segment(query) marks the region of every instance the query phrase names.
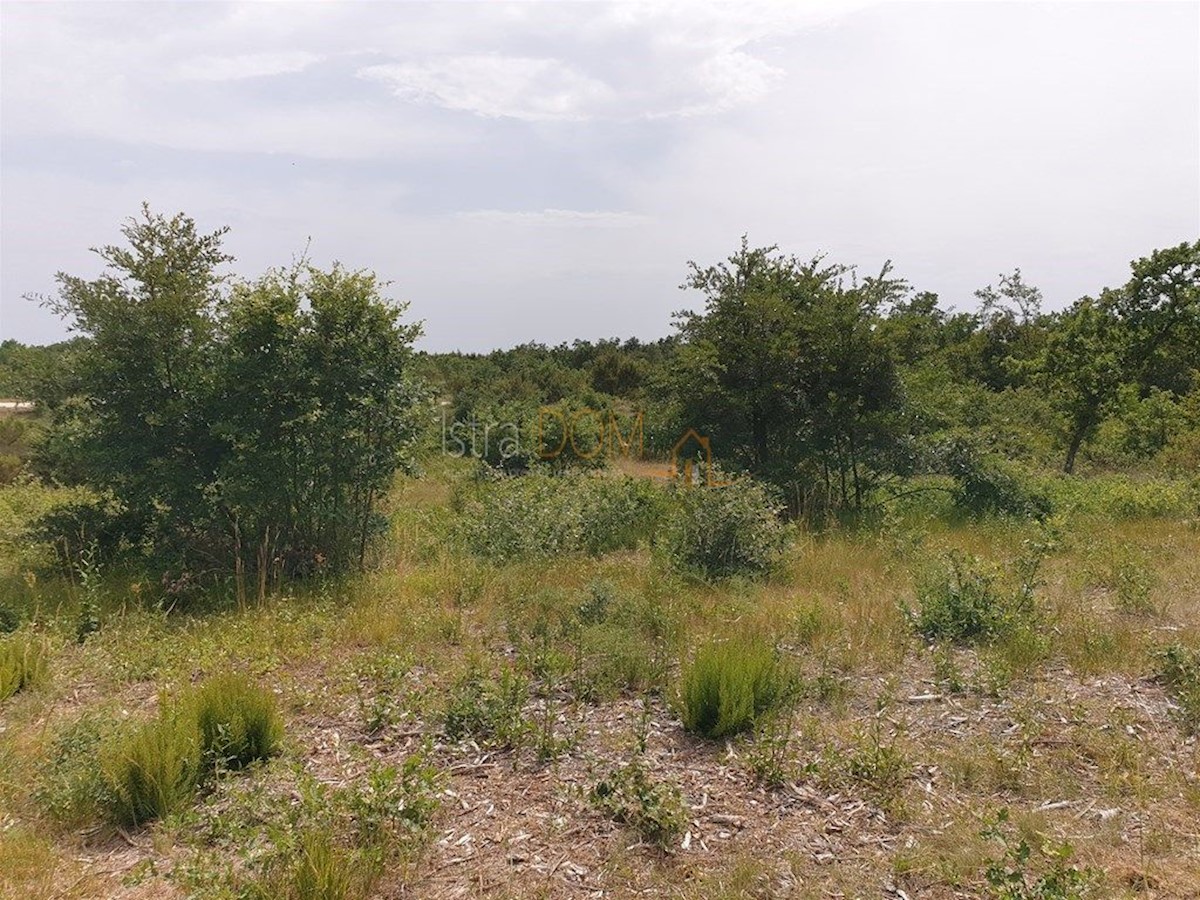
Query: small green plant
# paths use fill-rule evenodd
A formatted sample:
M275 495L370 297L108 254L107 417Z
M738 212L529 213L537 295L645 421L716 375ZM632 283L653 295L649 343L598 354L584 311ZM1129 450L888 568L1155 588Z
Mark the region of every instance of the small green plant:
M1040 842L1036 853L1026 838L1016 836L1009 824L1008 810L1002 808L980 833L983 838L1000 842L1004 848L1001 858L989 860L985 873L990 895L998 900L1082 900L1090 895L1097 878L1093 871L1080 869L1069 863L1074 851L1068 843Z
M651 778L642 754L638 752L628 763L613 770L592 788L589 798L592 805L615 821L633 828L644 840L666 849L686 826L687 816L681 793L674 784Z
M683 673L680 701L683 723L687 730L713 739L749 730L765 714L780 707L788 698L790 687L788 678L772 647L750 640L711 642L700 649Z
M933 668L934 678L939 687L951 694L959 694L965 692L966 688L962 672L955 659L952 646L944 643L935 646L933 650Z
M89 820L111 801L103 778L97 768L96 762L109 730L101 714L91 713L83 716L62 729L53 739L41 765L35 795L38 804L57 822L68 825L75 825Z
M1191 734L1200 733L1200 650L1175 643L1156 652L1158 668L1157 676L1177 704L1176 716L1184 730Z
M211 678L194 695L192 702L206 768L210 770L239 769L253 762L267 759L279 752L284 730L283 722L278 712L274 695L269 691L251 682L243 675L228 673Z
M392 766L379 766L369 769L365 777L365 785L347 794L347 806L357 827L359 843L367 848L425 839L439 805L442 776L428 761L428 748L407 757L399 768Z
M6 700L18 692L35 686L45 680L47 669L47 653L45 643L33 634L13 634L0 642L0 701Z
M505 667L496 678L485 677L479 670L473 669L452 688L444 719L444 733L449 740L456 741L472 738L502 750L519 750L524 744L531 731L531 726L524 716L524 707L529 697L529 683L515 669Z
M776 715L768 718L757 726L753 740L745 748L750 769L756 780L765 787L773 789L781 788L794 778L796 769L792 743L792 724L790 716Z
M100 611L101 569L96 546L93 542L80 552L77 566L80 594L80 608L76 628L76 642L83 643L91 635L99 631L101 627Z
M899 793L909 769L909 761L892 736L885 734L881 718L878 714L872 721L870 727L857 733L855 744L842 758L843 771L852 780L872 790L882 797L895 797Z
M101 760L101 769L110 803L110 814L120 824L138 826L162 817L189 803L194 796L202 769L202 752L200 730L193 714L183 703L161 709L158 715L127 734L116 738Z

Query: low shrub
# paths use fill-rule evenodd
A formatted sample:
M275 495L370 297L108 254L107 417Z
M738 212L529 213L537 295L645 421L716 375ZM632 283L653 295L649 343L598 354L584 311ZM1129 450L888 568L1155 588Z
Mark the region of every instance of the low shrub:
M5 700L18 692L32 687L44 680L47 671L46 646L41 639L31 634L14 634L0 641L0 701Z
M626 764L613 770L592 788L589 799L593 806L616 822L630 826L645 840L665 849L686 826L688 817L679 789L673 783L652 779L641 754Z
M963 643L990 642L1036 626L1038 613L1034 599L1040 555L1024 557L1017 563L1018 585L1008 584L997 566L986 564L976 557L952 550L944 559L942 565L929 567L915 573L918 607L915 612L905 606L904 613L918 633L930 640Z
M194 796L202 769L202 749L200 733L195 717L184 703L160 710L159 715L125 735L117 737L102 758L101 767L109 799L110 814L118 823L135 827L165 816L190 802Z
M459 533L469 549L482 556L501 560L539 558L562 553L584 553L594 555L634 548L650 539L658 523L663 505L663 490L646 479L597 475L572 475L554 476L536 473L519 477L485 480L472 501L463 502Z
M524 707L529 695L529 683L512 668L504 668L497 678L489 678L477 670L472 670L454 686L450 694L444 716L444 733L448 740L458 741L470 738L502 750L519 749L529 736L532 726L524 717Z
M1192 734L1200 734L1200 649L1174 644L1160 650L1156 653L1158 667L1157 676L1177 704L1176 715L1185 731Z
M787 699L790 692L789 680L772 647L748 640L714 642L701 647L683 673L680 700L682 721L687 730L711 738L718 738L748 730L765 714L781 706Z
M677 568L708 578L719 578L737 575L763 575L774 566L784 545L786 530L780 518L781 508L764 486L748 478L743 478L721 486L676 486L673 503L664 526L663 545L668 557Z
M213 677L195 693L192 702L206 767L210 769L239 769L253 762L267 759L279 752L284 729L273 694L238 674L231 673Z

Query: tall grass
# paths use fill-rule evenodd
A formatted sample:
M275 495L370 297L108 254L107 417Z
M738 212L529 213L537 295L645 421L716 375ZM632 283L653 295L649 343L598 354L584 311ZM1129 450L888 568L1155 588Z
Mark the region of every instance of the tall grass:
M36 685L45 679L47 669L45 644L42 640L29 634L16 634L5 639L0 644L0 701L5 700L17 693Z
M200 732L195 719L184 703L161 710L158 716L115 740L102 761L102 771L110 798L110 813L118 823L135 827L160 818L185 806L195 795L202 764Z
M714 642L701 647L683 674L680 698L682 719L686 730L711 738L718 738L748 730L766 713L780 706L788 698L788 679L772 648L764 644L744 639L728 642Z
M284 728L273 694L238 674L230 673L213 677L197 691L192 702L206 765L215 768L239 769L253 762L268 759L279 751L283 736Z

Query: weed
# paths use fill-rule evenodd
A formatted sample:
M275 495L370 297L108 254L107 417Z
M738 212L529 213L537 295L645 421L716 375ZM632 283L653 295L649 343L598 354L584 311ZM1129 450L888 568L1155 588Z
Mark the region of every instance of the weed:
M1040 842L1036 854L1028 841L1022 837L1018 839L1008 824L1009 818L1007 809L1001 809L980 833L985 839L999 841L1003 847L1001 858L989 860L985 875L992 896L1000 900L1081 900L1089 895L1096 880L1096 873L1068 864L1074 852L1068 843ZM1041 872L1032 871L1036 863Z
M96 765L96 760L109 735L103 716L97 714L89 714L77 719L55 736L41 765L35 795L36 802L55 820L66 825L73 825L86 821L112 802L106 783Z
M513 669L505 667L496 679L485 677L477 668L471 671L455 685L451 691L444 718L444 732L449 741L475 739L502 750L518 750L523 746L531 729L524 716L524 707L529 695L529 682Z
M782 788L795 777L795 763L792 745L792 725L790 717L782 715L768 717L757 726L753 740L747 744L746 752L750 770L759 783L771 789Z
M680 790L674 784L651 778L642 754L638 753L628 763L613 770L592 788L589 798L593 806L617 822L632 827L645 840L666 849L682 831L688 821Z
M1184 730L1191 734L1200 733L1200 650L1179 644L1175 644L1159 650L1156 654L1158 665L1158 678L1170 693L1177 704L1176 716Z

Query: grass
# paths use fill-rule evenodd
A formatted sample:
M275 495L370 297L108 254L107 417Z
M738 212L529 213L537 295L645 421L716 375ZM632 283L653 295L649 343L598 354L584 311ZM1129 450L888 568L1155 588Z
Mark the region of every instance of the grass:
M0 639L0 701L6 700L19 692L36 686L46 680L48 668L46 643L40 637L31 633L21 633Z
M708 643L699 649L682 675L679 700L682 719L685 729L710 738L721 738L751 729L762 717L786 703L790 689L787 675L772 646L750 640L739 639L730 641Z
M199 730L201 749L206 765L214 769L240 769L253 762L266 760L279 752L284 730L283 720L277 710L274 695L250 681L243 675L229 673L216 676L204 684L189 701Z
M891 883L911 896L989 896L988 866L1017 870L1022 839L1031 849L1022 877L1031 890L1056 864L1041 851L1072 844L1064 869L1102 873L1102 897L1181 897L1200 890L1194 823L1200 811L1186 709L1200 631L1200 533L1173 514L1118 516L1095 504L1056 522L1058 543L1044 554L1022 619L1022 575L1011 567L1044 534L1024 520L911 518L868 529L793 534L767 577L702 581L680 573L645 539L562 555L464 553L451 500L465 473L435 466L430 477L397 484L390 539L365 575L295 586L241 611L219 594L186 611L159 604L161 587L145 573L109 566L98 574L97 612L103 628L76 644L81 590L14 541L0 548L3 599L22 624L0 643L36 635L52 652L49 676L0 706L0 894L36 897L104 897L127 889L204 898L400 895L440 898L467 884L497 896L554 896L560 881L617 896L865 896ZM205 740L171 711L207 691L220 777L202 779ZM925 597L974 590L970 569L991 578L981 595L949 599L932 637L912 625ZM116 803L136 845L88 837L89 869L79 868L80 843ZM0 490L0 510L33 510L40 502L22 484ZM1004 840L979 835L999 806L1013 810ZM625 736L645 716L644 747L631 755ZM271 704L288 729L281 743L273 735ZM967 567L955 584L950 554ZM708 732L738 740L695 740Z

